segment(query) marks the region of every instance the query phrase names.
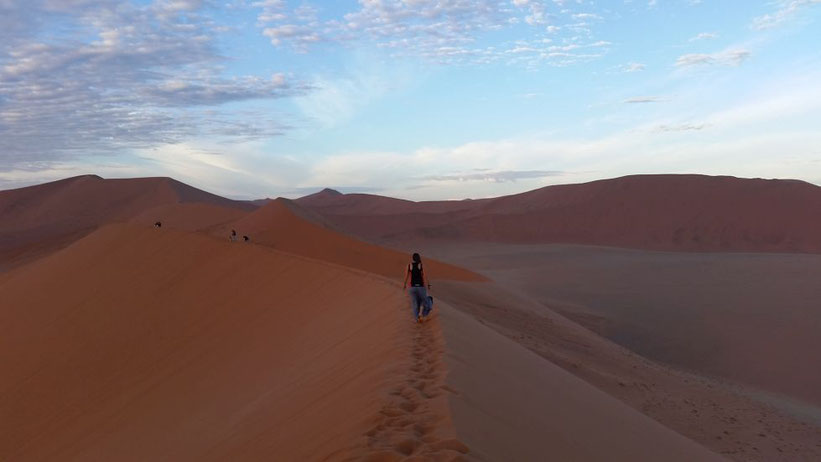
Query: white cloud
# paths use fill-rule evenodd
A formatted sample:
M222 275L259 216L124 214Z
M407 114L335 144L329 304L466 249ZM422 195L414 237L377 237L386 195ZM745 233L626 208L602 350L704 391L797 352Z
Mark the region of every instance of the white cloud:
M283 75L223 77L220 67L224 60L215 46L214 24L209 17L206 2L198 0L159 0L145 5L105 0L79 0L64 2L31 0L27 2L12 2L3 8L0 18L0 153L3 161L0 169L12 169L21 164L42 161L54 161L96 153L109 153L125 148L137 148L182 142L193 137L213 136L243 139L279 134L285 127L267 117L239 121L236 112L220 109L224 103L278 98L306 93L310 87ZM27 27L18 29L14 23L19 20Z
M716 33L703 32L698 34L690 39L689 38L689 42L694 42L704 40L709 40L714 39L719 37L720 36Z
M637 72L645 70L646 66L645 64L641 63L631 62L621 67L622 71L628 73Z
M662 102L666 100L662 98L657 96L646 96L642 97L635 97L629 98L623 101L624 103L629 104L634 104L653 103Z
M655 131L662 133L665 132L671 132L694 131L699 131L709 127L709 124L705 124L681 123L683 124L669 125L663 124L656 127Z
M307 118L325 128L332 127L347 121L355 116L359 111L387 93L407 88L425 77L427 70L405 63L382 63L366 54L356 54L348 65L341 69L332 77L316 75L311 82L312 92L293 98L295 104Z
M773 13L767 14L754 18L752 24L752 28L758 30L768 29L776 27L784 23L797 15L799 11L807 7L817 4L821 4L821 0L780 0L776 3L779 5L779 9Z
M472 142L454 146L427 146L403 152L338 152L313 160L272 154L259 142L242 143L230 146L230 155L220 155L227 149L225 145L187 142L139 151L140 161L120 160L123 164L100 164L96 158L69 163L57 163L45 171L39 166L0 173L0 188L85 173L99 173L105 176L169 175L191 184L222 194L245 198L288 194L292 196L324 186L374 191L383 194L414 199L473 198L510 194L551 184L577 182L637 173L686 173L729 174L742 176L796 178L810 180L821 178L821 165L818 161L821 135L813 123L821 113L821 90L815 83L819 77L816 73L789 80L777 79L745 96L745 100L725 109L680 115L680 107L671 107L667 120L655 113L651 119L599 137L548 136L541 135ZM772 129L776 122L782 129ZM789 155L791 162L782 161Z
M676 61L675 66L680 68L689 67L693 67L709 65L738 66L751 56L751 52L745 49L730 49L724 51L710 54L696 53L686 54L679 57Z
M478 181L493 183L502 183L515 182L520 180L537 179L549 177L555 177L564 175L564 172L543 170L517 170L495 171L472 171L443 175L434 175L422 178L421 180L437 182L461 182L459 183Z
M544 45L547 35L563 34L560 46L580 48L603 47L606 42L594 39L588 23L603 21L599 14L589 11L578 11L564 7L565 2L554 2L542 0L517 0L501 2L496 0L371 0L360 1L357 8L330 18L322 18L313 10L306 14L300 12L300 7L289 9L284 2L256 5L261 8L257 19L264 33L276 47L289 47L299 53L308 52L313 46L326 45L354 46L359 45L375 46L394 56L422 57L441 64L462 63L486 64L493 62L532 65L547 63L562 65L593 59L603 54L548 50ZM484 36L506 30L514 38L511 43L491 46L479 45ZM513 52L529 56L509 59L508 54Z

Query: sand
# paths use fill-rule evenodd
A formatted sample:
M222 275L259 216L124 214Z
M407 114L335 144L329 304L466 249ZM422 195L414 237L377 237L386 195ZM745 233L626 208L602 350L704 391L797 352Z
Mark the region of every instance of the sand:
M235 229L240 237L249 235L252 242L288 252L363 270L401 281L404 276L405 269L411 260L411 252L400 252L373 245L339 233L334 230L302 218L300 207L290 201L278 199L249 214L234 222L221 227L219 231L213 234L227 239L230 229ZM484 277L461 268L431 259L425 259L424 263L427 277L433 282L441 280L484 281Z
M508 290L496 283L471 283L447 282L440 285L436 293L439 300L466 314L519 346L547 360L550 366L541 365L538 369L557 366L668 427L715 452L732 459L766 461L815 460L821 457L821 424L810 420L798 419L749 396L743 388L651 361L607 340L528 297ZM461 327L451 329L444 323L446 340L460 336L469 328ZM533 380L530 368L510 373L506 377L528 377ZM513 380L508 386L522 388L530 381ZM507 382L489 381L496 386L505 386ZM520 406L537 406L526 399ZM475 360L483 361L485 354L472 356ZM489 415L498 415L502 410L494 408ZM546 397L548 406L557 406L555 402ZM461 435L466 443L474 447L469 438ZM465 355L460 358L461 363L469 362ZM501 364L517 361L510 357ZM481 341L492 338L484 333ZM476 398L475 403L485 402Z
M410 202L365 195L320 194L297 200L300 204L319 213L343 230L376 242L403 246L420 240L441 239L512 243L573 243L660 250L730 252L821 252L821 198L821 188L801 181L749 179L695 175L639 175L582 184L550 186L516 195L472 201L428 202Z
M0 270L8 269L31 261L64 247L107 223L129 220L148 210L164 205L183 203L198 203L249 211L255 209L253 205L223 198L192 187L169 178L106 179L93 175L85 175L44 184L11 190L0 191ZM145 218L153 223L156 219Z
M821 416L821 368L806 367L807 352L820 351L821 296L816 275L821 274L821 256L808 254L670 253L566 245L524 246L481 246L452 244L433 254L480 272L497 282L537 300L585 325L600 334L646 357L713 377L717 377L786 396L817 408Z
M479 460L589 460L632 461L636 460L701 461L724 460L716 454L651 419L479 322L463 312L444 308L441 317L448 347L447 358L450 373L447 382L457 434L471 449L471 456Z
M344 195L328 190L296 202L279 199L246 203L229 201L168 179L106 180L84 177L0 194L0 231L22 259L0 261L0 351L0 460L592 460L815 460L821 457L820 426L795 419L750 397L749 390L647 359L602 336L626 311L614 309L612 319L567 301L554 305L547 299L573 280L540 292L540 272L550 271L538 249L531 248L508 259L509 246L478 243L488 236L515 241L531 231L498 226L517 216L519 228L565 199L583 208L618 186L641 196L656 179L621 180L573 189L541 190L518 197L478 201L419 203L365 195ZM400 284L411 250L421 251L437 302L432 320L416 325ZM606 279L580 264L571 278L599 283L604 298L619 300ZM780 197L793 189L804 195L804 183L746 183L764 192L772 185ZM397 251L357 239L357 228L366 239L413 245ZM631 263L637 275L652 279L644 256ZM229 229L251 237L250 243L227 241ZM694 324L681 323L682 334L707 335ZM752 330L727 339L743 345ZM696 179L700 180L737 186L735 179ZM645 235L627 233L631 242L648 242ZM806 344L801 335L783 351ZM559 282L563 263L550 278ZM642 340L635 350L656 346ZM459 248L451 238L467 239Z
M203 235L145 226L115 224L103 228L59 252L15 272L0 285L0 294L8 303L0 313L0 348L6 368L0 386L1 457L16 460L58 459L63 460L191 460L216 459L345 460L349 458L447 460L462 456L482 461L510 448L517 430L499 428L500 437L484 444L475 432L498 423L478 420L453 411L474 412L497 408L514 417L523 407L542 415L520 439L533 442L531 435L553 435L554 445L521 444L520 454L535 458L549 447L554 455L592 461L609 452L619 459L665 454L674 460L709 455L704 449L549 364L534 365L535 356L524 350L505 351L504 338L490 331L471 334L475 321L442 317L461 338L443 340L438 318L420 326L411 322L405 299L395 281L271 250L263 246L224 242ZM510 394L510 402L489 398L487 388L521 387L537 385L530 394ZM630 422L623 434L610 428L615 421ZM470 404L472 393L479 393L479 404ZM534 367L543 371L531 382ZM535 392L545 385L552 393ZM653 445L643 438L655 434ZM476 441L476 453L466 441Z
M408 450L419 454L460 454L439 440L449 441L446 416L439 417L442 408L411 395L405 408L420 415L418 421L424 428L408 437L398 430L370 438L365 434L381 423L396 397L390 394L412 378L410 353L415 343L404 297L396 284L374 276L296 257L259 247L220 242L208 237L132 225L109 225L64 250L15 272L0 285L0 352L2 352L3 375L0 376L0 460L336 460L388 450L399 457ZM412 427L417 414L406 417Z
M493 279L495 290L487 293L487 285L456 289L448 282L435 293L522 345L683 434L720 453L742 460L811 460L821 457L820 369L806 366L810 352L819 350L819 292L813 276L820 272L818 256L799 252L818 252L818 215L807 212L818 208L819 188L802 182L755 180L693 175L631 176L579 185L550 187L513 196L476 201L414 203L364 195L344 195L328 191L296 201L340 229L395 248L419 249L424 255L457 264ZM665 252L535 242L594 243L636 248L676 250ZM615 342L601 345L574 331L571 324ZM567 321L560 329L543 319L557 316ZM596 354L577 348L577 344L600 346ZM635 352L657 361L629 360ZM420 224L407 230L407 222Z
M162 223L162 228L195 232L196 231L208 232L225 224L236 221L248 214L248 211L235 208L206 203L172 203L151 208L131 218L129 222L145 226L152 226L158 221Z

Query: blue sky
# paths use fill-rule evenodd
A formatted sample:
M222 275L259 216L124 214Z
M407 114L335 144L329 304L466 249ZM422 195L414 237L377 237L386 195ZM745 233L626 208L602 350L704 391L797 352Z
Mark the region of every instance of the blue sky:
M231 197L298 196L326 186L413 199L454 199L503 195L553 184L578 182L638 173L699 173L772 178L798 178L821 185L821 0L613 0L362 0L358 1L224 0L115 1L111 0L0 0L0 188L12 188L90 172L106 177L171 176L198 187Z

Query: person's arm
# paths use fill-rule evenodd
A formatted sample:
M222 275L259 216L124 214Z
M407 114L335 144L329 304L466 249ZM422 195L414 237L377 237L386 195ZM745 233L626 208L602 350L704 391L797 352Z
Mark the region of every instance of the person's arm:
M410 269L410 267L409 266L406 270L405 276L403 284L403 290L405 290L407 288L408 280L411 274Z
M430 282L427 277L425 271L423 267L421 270L421 274L424 287L425 285L429 290L431 286L430 283Z

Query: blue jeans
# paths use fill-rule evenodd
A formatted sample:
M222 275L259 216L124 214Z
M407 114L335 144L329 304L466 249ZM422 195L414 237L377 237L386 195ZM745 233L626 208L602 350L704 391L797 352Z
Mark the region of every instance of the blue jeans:
M414 319L418 317L421 309L425 307L427 296L426 288L423 286L411 286L409 292L409 294L411 299L411 303L413 310Z

